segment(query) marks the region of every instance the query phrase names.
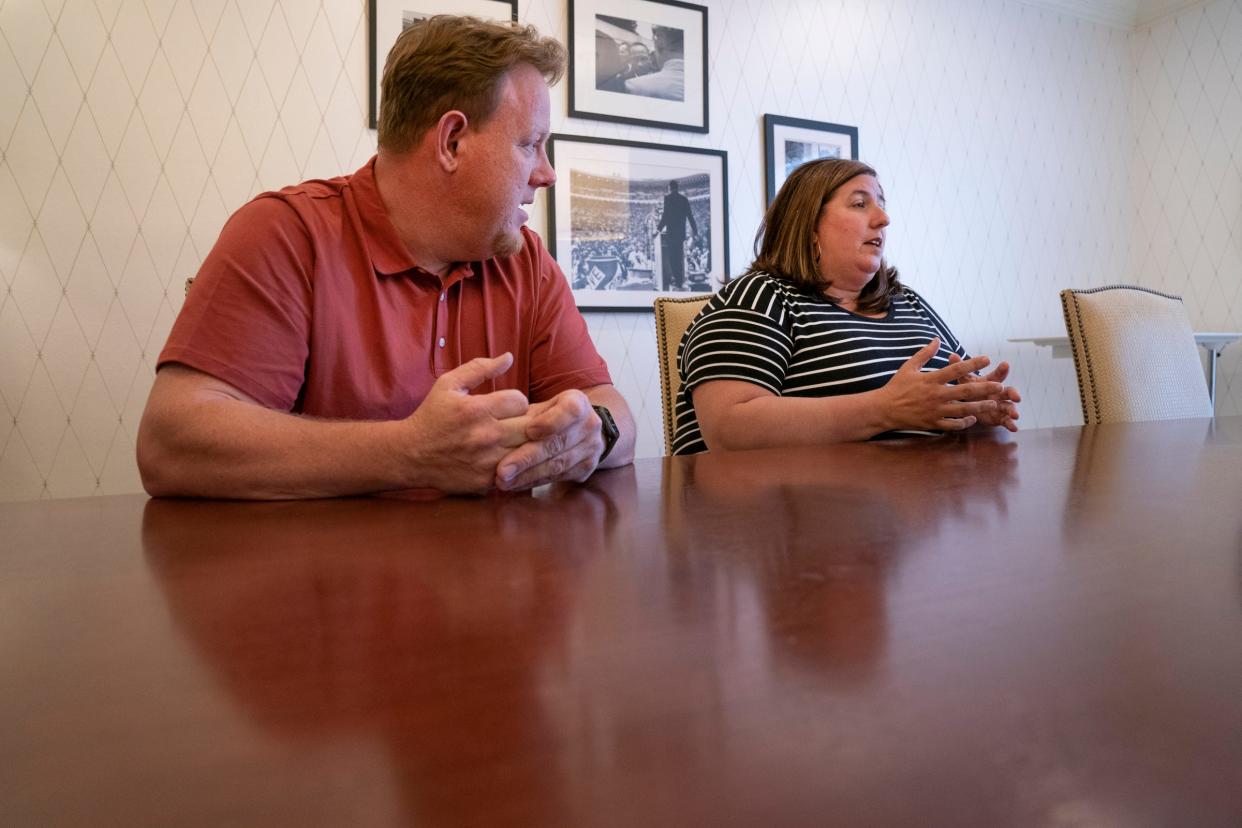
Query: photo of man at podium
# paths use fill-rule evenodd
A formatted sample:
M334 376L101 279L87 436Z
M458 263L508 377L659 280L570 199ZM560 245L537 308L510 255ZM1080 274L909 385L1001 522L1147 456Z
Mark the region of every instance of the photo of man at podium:
M689 200L679 192L678 180L668 181L668 193L664 196L662 213L656 230L661 240L661 272L663 290L682 291L686 290L686 227L688 222L692 238L698 235L698 228L692 213Z
M579 293L580 307L648 307L657 294L711 293L714 277L724 283L724 273L714 274L712 198L713 184L709 174L662 159L664 163L588 171L570 168L557 186L568 188L565 214L569 220L553 231L569 238L569 255L559 259L574 291Z

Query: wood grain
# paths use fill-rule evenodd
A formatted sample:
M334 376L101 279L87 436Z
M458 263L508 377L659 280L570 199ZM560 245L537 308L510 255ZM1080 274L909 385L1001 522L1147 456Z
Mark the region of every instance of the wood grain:
M268 504L108 498L0 505L0 823L7 825L1239 825L1242 803L1242 417L947 437L936 440L650 460L599 475L586 486L476 499L366 499Z

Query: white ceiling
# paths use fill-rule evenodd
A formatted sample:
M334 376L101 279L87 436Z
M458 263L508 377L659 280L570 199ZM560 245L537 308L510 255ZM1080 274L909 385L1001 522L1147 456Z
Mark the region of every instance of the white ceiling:
M1147 26L1165 17L1196 5L1201 5L1207 0L1020 0L1028 4L1043 7L1121 29L1130 30Z

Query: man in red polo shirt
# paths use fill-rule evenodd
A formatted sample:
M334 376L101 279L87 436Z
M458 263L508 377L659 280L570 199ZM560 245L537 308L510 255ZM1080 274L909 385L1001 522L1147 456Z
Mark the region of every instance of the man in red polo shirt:
M232 216L204 262L162 353L139 433L137 455L144 486L153 495L259 498L315 497L420 488L459 493L523 489L557 480L584 481L595 469L631 463L635 430L630 413L594 347L563 275L536 235L523 226L536 190L556 180L545 150L549 129L549 87L564 71L565 49L533 29L442 15L405 30L391 51L384 71L378 154L355 174L262 194Z

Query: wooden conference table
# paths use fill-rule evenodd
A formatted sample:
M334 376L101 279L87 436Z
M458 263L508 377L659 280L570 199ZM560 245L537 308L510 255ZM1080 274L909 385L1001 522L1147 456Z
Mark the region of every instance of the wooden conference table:
M166 501L126 497L0 505L0 825L450 825L627 826L944 825L1239 825L1242 807L1242 417L942 438L928 441L643 461L580 486L521 496L425 501L369 499L278 504Z

